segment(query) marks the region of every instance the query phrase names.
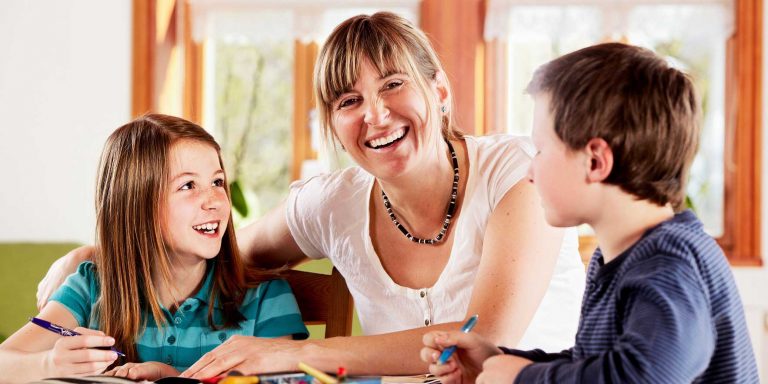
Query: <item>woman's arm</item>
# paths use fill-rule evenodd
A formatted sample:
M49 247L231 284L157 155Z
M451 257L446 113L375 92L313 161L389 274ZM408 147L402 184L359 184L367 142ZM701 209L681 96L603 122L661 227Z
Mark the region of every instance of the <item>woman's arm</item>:
M474 331L497 343L517 344L531 320L549 284L562 242L562 230L555 229L546 224L538 196L532 186L524 180L509 190L491 215L484 240L484 248L469 308L469 314L479 314L480 321ZM427 364L419 359L423 334L436 330L457 330L461 324L454 322L375 336L342 337L320 340L294 341L272 341L249 337L232 337L221 346L205 355L184 374L199 377L209 377L231 369L254 372L296 369L299 360L324 370L334 371L340 364L353 374L407 374L427 372Z
M482 314L475 330L499 345L516 346L527 329L549 286L562 245L564 230L552 227L546 221L540 199L533 185L524 179L507 192L490 217L484 238L482 259L480 263L468 312Z
M302 252L290 233L286 217L286 204L284 200L280 205L273 209L264 216L255 222L242 228L237 231L238 245L242 256L249 265L265 268L277 268L285 266L292 266L305 260L306 256Z
M78 327L74 330L82 335L78 336L64 337L28 322L0 345L0 370L3 374L4 380L11 380L15 382L27 382L47 377L57 376L98 374L108 367L118 357L114 351L94 349L96 347L108 347L114 344L114 339L106 336L101 332ZM57 302L51 302L45 306L38 317L67 328L77 327L77 322L73 315L62 305Z

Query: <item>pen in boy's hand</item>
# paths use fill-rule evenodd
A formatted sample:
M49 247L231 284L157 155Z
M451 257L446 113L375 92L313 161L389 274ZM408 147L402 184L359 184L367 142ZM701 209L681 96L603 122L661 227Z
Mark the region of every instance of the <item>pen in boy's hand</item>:
M456 350L456 346L454 345L443 350L438 360L438 364L445 364L447 361ZM469 333L475 325L478 319L478 315L475 314L468 319L466 323L462 326L461 331L464 333Z
M82 334L69 329L36 317L30 318L30 322L52 332L57 333L63 336L77 336ZM126 355L113 347L98 347L95 349L110 349L116 353L120 356L124 356Z

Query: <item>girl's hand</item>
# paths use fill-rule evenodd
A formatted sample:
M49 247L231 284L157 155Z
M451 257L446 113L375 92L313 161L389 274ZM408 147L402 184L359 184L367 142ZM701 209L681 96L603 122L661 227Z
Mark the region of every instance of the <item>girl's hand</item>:
M142 363L128 363L124 365L116 367L104 374L106 375L124 377L131 379L135 379L156 380L165 377L179 375L179 371L173 367L163 363L157 362L146 362Z
M477 377L477 384L488 384L505 382L508 383L514 382L521 370L532 362L526 359L517 356L509 355L502 355L489 358L483 364L483 371Z
M429 372L438 377L443 384L465 383L474 383L483 368L483 364L488 358L503 353L494 344L475 333L465 333L458 331L447 332L443 331L433 331L425 334L423 338L424 347L420 354L422 361L429 363ZM445 364L438 364L438 360L442 350L454 345L458 346L455 352Z
M89 375L98 374L102 372L117 359L118 355L114 351L94 349L98 347L111 347L114 343L114 339L99 331L79 327L74 330L82 335L67 337L61 337L55 343L52 349L45 354L44 370L48 376Z

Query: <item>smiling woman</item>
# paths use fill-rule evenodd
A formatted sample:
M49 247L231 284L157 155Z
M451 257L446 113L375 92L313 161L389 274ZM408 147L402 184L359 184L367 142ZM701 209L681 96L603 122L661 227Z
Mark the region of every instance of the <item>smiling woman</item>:
M477 138L461 135L452 120L452 91L445 72L425 34L404 18L390 12L351 17L336 27L320 51L315 72L315 92L321 125L327 137L340 143L357 166L293 183L286 201L257 222L238 230L240 251L250 264L262 267L293 265L309 259L328 258L344 277L354 301L365 336L299 341L235 337L208 353L182 375L203 378L233 369L248 373L294 369L299 360L327 371L344 365L351 374L406 374L426 371L427 365L419 360L422 336L430 330L456 329L467 316L479 314L476 331L497 343L559 351L570 346L576 331L584 279L575 230L551 228L545 221L539 198L525 176L534 152L529 139L507 135ZM89 255L81 250L66 256L69 262Z

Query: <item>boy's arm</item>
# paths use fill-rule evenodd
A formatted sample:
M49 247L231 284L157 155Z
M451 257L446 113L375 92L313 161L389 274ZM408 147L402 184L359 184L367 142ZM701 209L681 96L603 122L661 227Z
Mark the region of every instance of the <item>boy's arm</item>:
M548 353L540 349L526 351L508 348L501 346L499 348L504 354L516 356L524 358L533 362L548 362L560 359L570 359L572 355L572 351L570 349L555 353Z
M705 370L714 351L714 331L707 298L698 279L698 273L690 265L671 258L661 258L662 262L649 263L655 269L637 273L642 277L625 281L619 289L617 308L623 330L611 348L599 354L575 360L567 357L529 365L521 371L515 382L536 383L550 382L565 383L590 382L691 382Z

